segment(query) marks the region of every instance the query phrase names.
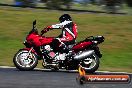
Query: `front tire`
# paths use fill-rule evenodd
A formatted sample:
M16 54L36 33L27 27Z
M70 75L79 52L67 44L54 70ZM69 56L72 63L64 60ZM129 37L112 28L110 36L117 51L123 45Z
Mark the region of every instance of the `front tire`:
M94 73L99 67L99 62L100 64L99 58L96 54L92 54L92 55L82 61L82 63L80 64L84 69L86 73ZM91 61L90 62L90 60L91 60Z
M17 69L24 71L27 71L32 70L36 67L38 63L37 56L33 53L31 52L29 55L29 51L25 50L19 50L15 55L13 59L13 62Z

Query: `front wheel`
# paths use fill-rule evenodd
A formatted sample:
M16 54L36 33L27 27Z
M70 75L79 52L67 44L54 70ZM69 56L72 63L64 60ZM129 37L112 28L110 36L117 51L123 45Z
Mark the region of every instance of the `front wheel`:
M16 67L17 68L20 70L27 71L32 70L36 67L38 63L37 56L33 53L31 52L30 54L29 51L25 50L19 50L15 55L13 59L14 64Z
M99 67L99 62L100 64L99 58L96 54L92 54L92 55L83 60L80 64L84 69L85 69L86 73L94 73Z

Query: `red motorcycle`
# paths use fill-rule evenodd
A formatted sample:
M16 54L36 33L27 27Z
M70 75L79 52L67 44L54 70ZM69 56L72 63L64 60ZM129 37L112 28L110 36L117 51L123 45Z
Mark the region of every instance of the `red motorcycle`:
M36 21L37 20L33 21L33 28L29 33L27 36L25 41L24 42L25 48L19 50L15 55L13 59L14 65L20 70L29 71L27 70L32 70L37 66L38 62L38 60L43 60L43 62L42 64L44 68L54 70L64 69L69 70L74 70L78 69L79 65L80 65L84 68L86 72L91 73L95 72L98 69L99 65L99 58L103 57L99 50L99 48L100 47L96 46L104 41L104 37L102 36L94 36L96 37L91 36L86 38L86 39L75 44L70 45L66 46L68 47L68 52L62 52L62 49L58 49L60 48L56 46L57 43L61 43L59 42L52 42L57 39L56 38L50 37L46 37L38 34L38 32L36 28Z

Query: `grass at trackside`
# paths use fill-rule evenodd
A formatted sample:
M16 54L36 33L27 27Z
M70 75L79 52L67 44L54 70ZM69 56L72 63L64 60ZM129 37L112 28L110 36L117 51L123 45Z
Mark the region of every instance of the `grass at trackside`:
M84 13L86 14L75 13L67 12L70 13L73 18L73 20L77 23L78 27L78 32L79 34L77 40L78 41L85 39L87 36L96 35L102 35L106 38L105 42L100 45L101 50L103 54L103 56L101 60L100 70L120 71L123 71L132 72L132 24L132 16L126 15L120 15L100 14L90 14ZM25 8L0 8L0 65L6 65L13 66L12 59L14 55L18 50L19 49L24 47L22 44L23 40L24 40L26 35L32 27L32 22L35 18L37 21L37 26L40 32L45 26L57 23L58 21L58 17L65 12L35 9ZM53 30L46 34L47 36L54 35L52 36L56 36L58 35L60 31L55 31ZM41 67L41 63L39 63L40 68Z

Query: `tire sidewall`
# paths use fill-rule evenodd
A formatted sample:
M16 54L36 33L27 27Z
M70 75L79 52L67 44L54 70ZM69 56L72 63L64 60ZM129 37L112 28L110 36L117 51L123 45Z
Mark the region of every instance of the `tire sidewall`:
M96 59L95 60L96 64L93 68L89 69L86 69L86 67L82 67L85 69L86 73L93 73L99 68L99 64L100 64L99 58L96 54L92 54L92 57L93 55Z

